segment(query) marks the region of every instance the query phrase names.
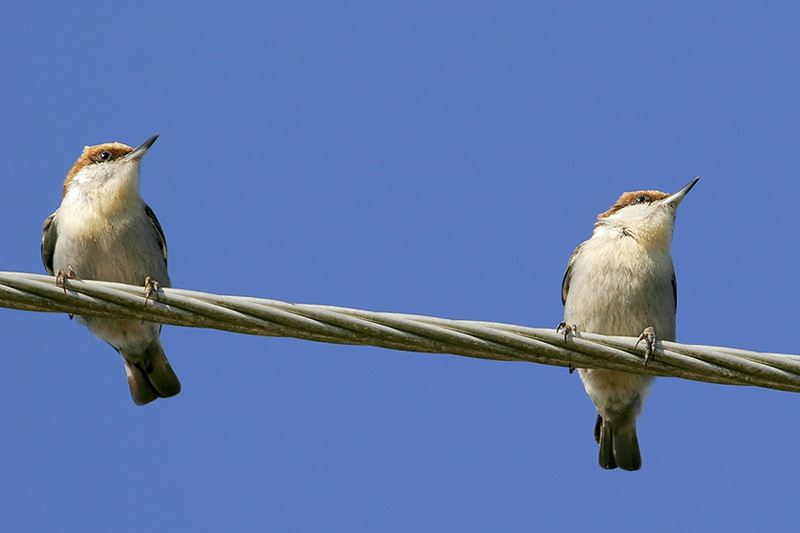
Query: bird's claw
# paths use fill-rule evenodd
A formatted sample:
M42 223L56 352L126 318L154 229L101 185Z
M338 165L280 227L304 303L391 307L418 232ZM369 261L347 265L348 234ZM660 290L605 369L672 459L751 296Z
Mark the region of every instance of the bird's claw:
M655 329L652 327L646 327L639 337L635 346L636 348L643 339L645 342L645 349L646 347L643 370L646 370L648 362L652 359L654 359L655 351L655 346L657 338Z
M564 320L558 324L556 331L557 333L561 333L563 331L564 338L564 342L567 343L569 342L568 335L574 334L577 329L576 326L568 326ZM575 368L570 364L568 367L570 375L575 372Z
M75 279L76 276L72 267L68 266L67 272L59 268L56 273L56 284L57 288L59 285L63 288L65 296L66 294L67 279Z
M56 278L56 285L58 288L59 284L60 284L64 291L65 296L66 294L67 280L77 278L72 267L68 265L68 269L66 272L62 269L58 269L55 276ZM73 313L68 313L69 318L73 319Z
M566 343L570 340L568 339L569 335L574 334L576 330L576 327L567 325L565 321L561 321L558 325L555 332L559 333L563 332L564 338L564 342Z
M152 296L155 300L159 299L158 293L159 289L159 283L155 280L154 280L149 276L147 276L144 287L146 296L145 301L145 306L149 300Z

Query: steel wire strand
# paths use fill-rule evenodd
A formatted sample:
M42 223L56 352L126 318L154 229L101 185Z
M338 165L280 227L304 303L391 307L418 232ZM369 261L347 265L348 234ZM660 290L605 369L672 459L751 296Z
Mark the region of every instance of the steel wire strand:
M443 353L494 360L529 362L575 368L594 367L723 384L756 386L789 391L800 391L800 357L788 354L763 353L731 348L659 342L654 360L644 370L642 346L636 347L637 338L608 336L576 332L565 342L563 335L552 328L533 328L516 325L477 321L448 319L419 315L379 312L323 305L297 304L253 297L227 296L175 288L162 289L145 301L145 288L117 283L68 279L64 288L53 276L14 272L0 272L0 306L14 309L145 320L171 325L219 329L232 332L267 336L292 337L319 342L371 346L414 352Z

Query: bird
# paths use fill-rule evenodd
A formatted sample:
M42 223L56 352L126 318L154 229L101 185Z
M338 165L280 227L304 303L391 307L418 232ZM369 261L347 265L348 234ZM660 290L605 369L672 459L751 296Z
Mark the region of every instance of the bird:
M652 358L657 340L675 341L676 335L677 285L671 253L672 236L678 206L698 181L697 177L674 194L653 190L645 190L623 193L610 209L598 215L591 237L576 248L570 257L562 285L562 301L564 305L564 319L558 329L564 331L565 342L570 334L583 332L621 336L639 336L638 342L645 340L644 370ZM640 470L642 462L636 429L636 422L654 379L651 375L594 368L578 368L579 376L598 413L593 434L599 446L598 464L605 469Z
M145 305L154 291L157 298L159 287L170 287L170 280L167 269L167 248L163 230L154 212L142 199L139 186L140 165L142 158L157 139L155 135L136 148L117 142L87 146L69 171L64 182L61 204L45 221L42 229L41 254L45 269L67 288L67 279L101 280L137 285L144 284L147 294ZM133 401L138 405L145 405L156 399L174 396L180 392L181 384L165 355L160 339L161 324L137 320L76 316L96 337L107 342L122 356Z

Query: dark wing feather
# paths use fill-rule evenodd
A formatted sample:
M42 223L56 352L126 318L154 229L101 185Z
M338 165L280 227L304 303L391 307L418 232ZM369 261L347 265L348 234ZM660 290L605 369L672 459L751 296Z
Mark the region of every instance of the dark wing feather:
M167 248L165 236L162 228L153 210L149 206L145 204L145 212L148 218L156 231L159 241L159 245L166 264L167 262Z
M674 272L673 270L671 281L673 291L675 306L676 311L677 309L677 299L678 301L677 284L676 277Z
M54 275L53 258L55 248L58 235L54 218L55 220L56 213L52 213L45 221L42 229L41 250L41 254L45 269L50 275Z
M570 257L566 271L563 279L562 286L562 304L566 303L567 296L568 294L572 268L575 260L577 256L580 252L583 246L583 243L575 249Z

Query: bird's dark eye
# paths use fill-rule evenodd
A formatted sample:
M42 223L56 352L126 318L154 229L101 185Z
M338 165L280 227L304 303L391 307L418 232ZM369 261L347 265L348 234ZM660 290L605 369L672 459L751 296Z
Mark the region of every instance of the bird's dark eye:
M635 198L633 202L635 204L646 203L650 201L649 197L645 195L640 195Z
M111 159L113 154L109 151L103 151L98 154L98 157L99 161L107 161Z

